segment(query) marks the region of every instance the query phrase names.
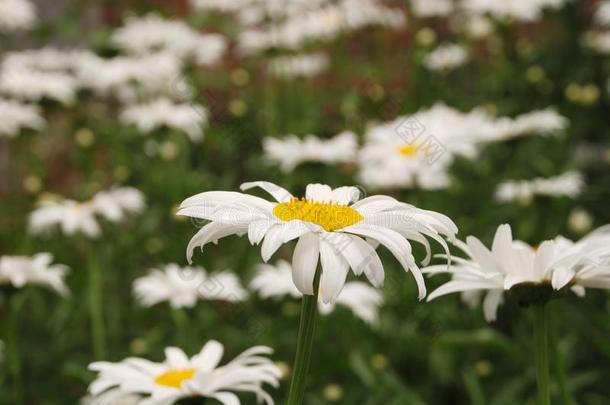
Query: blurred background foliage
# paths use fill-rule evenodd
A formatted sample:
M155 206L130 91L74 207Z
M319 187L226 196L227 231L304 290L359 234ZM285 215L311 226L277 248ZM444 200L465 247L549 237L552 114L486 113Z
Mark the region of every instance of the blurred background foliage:
M580 42L595 2L574 0L535 23L500 22L487 39L475 41L451 29L446 19L414 20L404 2L393 1L410 16L406 29L371 28L345 33L332 42L310 44L306 50L324 50L330 57L330 68L317 77L293 80L271 77L264 71L265 62L276 50L243 59L232 51L214 68L187 67L189 80L197 85L196 101L211 110L211 122L202 144L191 143L183 134L169 128L144 136L116 121L116 106L83 91L76 104L67 107L51 101L42 102L48 125L42 133L27 132L3 145L10 150L0 201L0 253L25 255L47 250L72 269L67 281L73 294L63 300L42 289L27 289L20 295L19 332L27 404L76 404L94 375L85 369L92 360L87 313L86 270L92 260L103 269L109 360L116 361L131 355L160 360L164 346L177 345L194 354L211 337L225 343L230 356L256 343L276 348L274 358L288 365L292 360L298 322L298 302L288 299L275 302L254 297L241 304L202 302L192 309L175 311L162 304L146 310L135 305L130 283L156 265L172 262L185 263L184 252L195 225L174 215L178 202L203 190L236 190L242 181L265 179L301 194L308 183L321 182L337 186L355 183L355 165L327 166L309 163L285 174L262 159L261 138L291 133L330 136L348 128L361 135L368 124L411 113L440 101L464 111L481 106L499 116L511 116L552 105L571 122L565 136L555 138L531 137L489 146L478 160L457 159L448 190L392 190L388 193L423 208L444 212L456 221L462 238L473 233L489 243L497 225L508 221L519 238L532 243L561 234L574 239L581 235L567 221L576 208L590 214L595 226L610 222L610 136L608 87L609 59L586 50ZM481 310L470 310L454 295L428 303L418 302L412 279L385 250L382 254L387 275L380 327L372 329L341 308L320 321L306 404L533 404L535 381L528 313L512 304L502 305L497 322L486 324ZM50 44L87 46L102 56L117 54L108 37L126 16L153 12L184 20L197 29L235 35L235 22L230 18L193 12L185 1L120 1L39 2L42 21L31 33L0 37L3 49L35 48ZM610 326L608 294L594 290L584 300L568 299L552 303L558 353L553 354L553 367L565 366L570 387L579 404L607 404L610 397ZM121 226L107 225L98 241L63 236L33 237L26 233L28 214L45 192L84 199L114 184L131 185L146 193L147 210ZM537 198L528 202L499 205L491 199L498 182L507 179L549 176L571 167L584 167L588 186L578 198ZM197 264L209 270L232 269L247 283L260 259L259 252L242 239L232 237L194 257ZM466 46L472 59L465 67L443 75L422 68L422 55L446 38ZM601 92L593 102L576 103L567 88L587 84ZM10 404L7 383L0 379L0 404ZM445 280L439 276L428 281L430 291ZM558 385L552 385L555 403L562 403ZM290 258L291 247L284 247L276 256ZM284 398L287 381L273 397Z

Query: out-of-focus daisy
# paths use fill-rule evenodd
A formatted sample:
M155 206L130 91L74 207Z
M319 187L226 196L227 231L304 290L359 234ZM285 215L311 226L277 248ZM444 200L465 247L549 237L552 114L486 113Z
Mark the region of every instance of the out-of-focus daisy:
M411 7L411 11L415 17L420 18L439 17L443 17L448 16L453 13L455 8L453 0L410 0Z
M480 109L464 113L441 104L437 104L428 109L420 111L413 115L401 117L389 122L371 126L366 130L365 143L359 154L359 177L365 185L378 188L409 188L417 186L426 189L435 189L446 188L450 183L448 169L456 155L471 158L476 157L482 140L486 139L495 130L494 119Z
M127 187L118 187L109 190L99 192L90 200L83 202L78 202L70 199L50 200L41 202L40 206L31 213L29 219L29 231L34 234L39 234L51 231L57 227L66 235L81 233L91 238L97 238L101 232L96 216L100 215L112 222L120 222L124 220L127 214L133 214L141 212L145 205L143 193L133 188Z
M302 54L287 56L282 56L272 59L269 64L269 69L272 74L276 76L289 78L300 77L308 77L315 76L327 69L329 64L329 60L327 55L320 53L312 53L308 54Z
M536 0L524 1L502 0L463 0L462 7L466 12L478 15L484 14L488 14L496 18L501 19L511 18L516 20L528 22L534 22L542 19L544 9L559 9L568 1L564 0Z
M119 119L125 124L130 125L134 125L143 133L149 133L164 126L182 131L186 133L193 142L200 142L203 138L203 129L207 124L208 120L207 115L207 110L203 107L194 103L175 103L165 98L161 98L154 101L144 104L128 106L122 112Z
M18 135L22 129L27 128L39 130L43 128L45 121L41 115L39 106L22 104L16 101L0 99L0 136L14 137Z
M583 44L595 52L604 55L610 54L610 31L604 31L600 32L596 31L590 31L585 33L582 39Z
M28 284L41 285L51 289L64 296L68 294L68 289L65 284L64 279L68 271L68 267L60 264L51 264L53 260L53 256L49 253L38 253L31 257L23 256L0 256L0 286L7 284L15 288L22 288Z
M438 47L427 55L425 57L423 61L424 66L430 70L435 71L446 72L451 71L465 64L468 58L468 54L463 46L455 44L443 44Z
M28 0L0 0L0 32L10 32L20 30L24 30L32 28L36 22L36 11L34 5Z
M379 308L383 301L383 298L380 292L364 283L355 281L357 282L346 282L344 287L334 303L325 304L321 299L318 303L318 308L321 314L328 314L333 311L336 305L347 307L350 310L358 317L368 323L374 325L378 322L378 316ZM261 297L265 298L280 297L287 295L297 298L303 297L301 293L297 288L292 280L292 266L286 261L280 260L274 265L264 264L260 265L256 275L251 282L250 287L259 293Z
M507 181L499 184L496 190L495 195L496 200L503 202L522 201L529 201L535 196L547 196L554 197L565 196L573 198L580 195L585 186L585 184L582 173L571 171L560 175L548 178L536 178L531 180L511 181Z
M255 394L258 400L270 405L274 403L272 397L262 388L266 383L277 388L281 372L267 356L272 353L272 349L264 346L255 346L245 351L225 365L219 366L224 350L223 344L212 340L205 344L200 353L189 359L182 350L171 346L165 350L165 361L158 363L139 358L129 358L118 363L98 362L90 364L89 369L98 373L97 378L90 384L91 405L116 404L108 401L138 395L141 399L138 404L157 405L169 405L186 398L213 398L224 405L237 405L242 403L233 392L246 392Z
M0 93L22 100L38 102L45 98L51 99L66 104L70 104L74 101L76 92L78 88L78 82L73 76L63 73L58 73L46 72L27 69L6 68L4 65L0 73Z
M165 53L158 53L153 55L135 56L123 56L106 59L98 57L88 58L81 60L78 66L77 75L80 84L84 87L92 90L96 93L103 96L112 95L125 102L135 102L141 97L149 97L169 94L177 92L185 93L184 89L176 87L186 84L181 75L182 62L173 55Z
M303 138L293 135L289 135L282 138L278 138L268 137L263 139L263 147L265 154L265 159L272 163L279 165L283 172L292 172L297 165L309 162L319 162L328 164L335 163L346 163L355 161L358 147L357 138L355 134L349 131L345 131L329 139L322 139L312 135L308 135Z
M468 258L453 257L453 264L449 269L442 265L426 267L423 271L432 274L448 272L453 278L428 295L428 301L444 295L457 292L465 293L467 301L476 301L483 292L487 294L483 303L486 320L495 320L498 306L503 302L506 291L532 286L546 287L550 292L568 288L579 295L583 295L586 288L597 288L610 289L610 226L601 227L576 243L559 236L553 240L544 241L535 248L523 242L513 239L510 226L505 224L498 227L490 251L477 237L469 236L464 243L457 240L456 245L466 254Z
M243 193L218 191L204 192L186 199L181 205L178 214L210 221L191 240L187 248L187 257L190 262L195 247L205 245L232 234L243 235L247 233L251 244L262 243L261 252L265 263L285 243L298 239L293 256L293 282L303 294L314 295L314 279L319 259L322 267L320 282L321 297L325 303L334 302L343 288L350 267L357 276L363 273L376 288L382 285L384 278L384 269L375 249L378 243L388 248L405 270L410 270L417 282L420 300L426 293L425 284L411 251L410 238L430 248L426 236L433 238L447 247L441 235L453 238L458 229L449 218L437 212L423 210L396 200L388 196L378 195L360 199L360 191L355 187L341 187L334 189L324 184L308 184L304 198L295 198L286 190L270 182L259 181L241 184L241 190L247 190L257 187L262 188L274 198L274 202Z
M169 53L181 59L192 58L197 64L213 64L221 59L226 49L226 42L223 37L217 34L201 34L180 21L165 20L157 15L151 14L141 17L128 19L126 24L113 33L112 40L118 47L127 53L139 55L161 52Z
M550 107L545 109L533 111L519 115L513 118L503 117L498 119L495 124L495 131L490 133L489 141L502 141L533 134L542 136L557 135L563 132L567 127L569 123L568 119L560 114L554 108Z
M248 294L242 287L238 277L233 273L226 271L208 275L202 267L181 267L176 264L169 264L160 269L153 269L149 274L134 281L134 293L141 304L148 307L166 301L174 308L187 307L194 307L198 300L214 300L236 302L245 300Z
M594 18L597 24L603 27L610 27L610 1L605 0L599 3L595 11Z

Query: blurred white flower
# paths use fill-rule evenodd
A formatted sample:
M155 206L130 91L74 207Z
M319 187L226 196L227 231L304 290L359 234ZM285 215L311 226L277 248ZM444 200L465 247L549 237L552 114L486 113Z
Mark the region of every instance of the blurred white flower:
M63 265L57 264L52 265L53 257L50 253L38 253L31 257L23 256L0 256L0 286L4 284L8 284L15 288L22 288L28 284L41 285L49 288L64 296L68 294L69 290L65 284L64 279L68 271L68 267Z
M581 208L574 208L570 213L568 217L568 226L571 232L578 234L583 234L587 232L592 228L593 224L593 218L589 212Z
M449 16L453 13L455 8L453 0L410 0L411 7L411 11L414 16L418 18L443 17Z
M423 59L424 66L433 71L439 71L446 72L451 71L465 64L468 58L468 54L463 46L455 44L443 44L425 56L424 61Z
M63 49L49 46L38 49L29 49L9 52L4 55L3 62L3 67L12 70L28 70L45 72L50 73L76 73L81 64L94 60L98 57L90 51L85 49Z
M309 162L319 162L327 164L352 162L356 160L358 146L356 134L348 131L345 131L329 139L322 139L312 135L308 135L303 138L293 135L289 135L282 138L267 137L263 139L263 147L265 154L265 159L274 164L278 164L283 172L290 172L294 170L296 166Z
M426 274L449 273L452 277L451 281L444 284L430 294L427 300L432 300L443 295L458 292L465 292L467 301L476 302L483 292L488 292L483 303L485 316L488 321L495 320L498 306L503 302L504 292L522 284L546 285L557 291L567 286L575 293L582 296L587 288L597 288L610 289L610 226L601 227L576 243L560 236L552 240L544 241L536 248L517 240L513 240L510 225L504 224L497 228L491 251L483 245L477 237L469 236L464 243L456 240L455 244L466 254L468 258L453 257L453 264L449 267L445 265L435 265L422 269ZM446 255L438 256L446 259Z
M229 363L219 366L224 350L223 344L213 340L205 344L200 353L189 359L181 349L173 347L165 348L165 361L158 363L139 358L129 358L118 363L98 362L90 364L89 369L98 373L96 378L88 388L91 395L90 405L116 405L117 401L129 399L136 395L140 397L139 405L168 405L187 398L212 398L224 405L237 405L241 403L237 396L230 391L254 393L259 401L263 401L268 405L273 405L273 399L263 388L264 383L275 387L279 386L280 371L267 356L272 353L272 349L264 346L256 346L246 350Z
M166 53L158 53L153 55L141 56L123 56L106 59L97 57L84 59L78 65L78 78L82 86L91 89L96 93L103 96L108 95L116 95L122 102L133 102L141 97L149 97L164 94L181 93L175 95L182 98L187 89L181 88L186 84L181 75L182 62L174 56Z
M582 39L583 45L600 54L605 55L610 54L610 31L604 31L600 32L594 31L590 31L585 33Z
M209 65L218 62L225 53L227 46L225 39L219 34L201 34L180 21L166 20L157 15L150 14L143 17L129 18L124 26L116 30L112 36L112 40L117 47L129 54L144 55L160 52L169 53L180 59L192 59L198 64Z
M90 201L80 202L69 199L43 201L37 209L30 213L29 220L29 233L38 234L49 232L59 227L62 233L69 235L81 233L90 238L100 237L101 230L95 215L101 215L111 222L120 222L124 220L127 214L133 214L141 212L144 208L144 196L140 191L129 187L117 187L106 191L98 192Z
M309 41L320 40L331 40L342 32L355 30L374 25L396 28L404 27L406 20L403 10L390 8L374 0L341 0L336 3L328 4L313 3L317 7L295 7L300 12L293 12L287 15L285 19L268 27L247 30L241 33L238 39L238 45L241 51L247 54L260 52L266 49L273 48L299 49Z
M499 118L496 122L496 130L492 132L487 140L492 141L500 141L533 134L546 136L551 135L557 135L566 129L569 123L568 119L559 114L554 108L550 107L542 110L536 110L519 115L514 118L506 118L508 117Z
M4 64L0 72L0 93L6 95L22 100L29 101L38 102L45 98L51 99L66 104L70 104L74 102L76 92L78 88L78 82L73 76L64 73L46 72L29 69L8 68Z
M127 125L135 125L141 132L146 134L163 127L173 128L186 133L193 142L199 142L203 140L203 128L207 125L208 119L208 113L205 108L197 104L188 102L184 103L177 103L165 98L162 98L143 104L127 106L121 113L120 118L121 122Z
M482 141L490 136L495 129L493 118L480 109L464 113L442 104L437 104L432 107L410 116L399 117L392 121L376 125L370 126L365 133L365 143L359 154L359 178L365 185L378 188L411 188L416 186L426 189L437 189L449 187L450 181L448 170L456 155L471 158L476 157Z
M0 32L11 32L13 31L31 29L35 24L37 19L34 5L28 0L0 0Z
M22 104L16 101L0 99L0 136L14 137L18 135L22 129L27 128L39 130L43 128L45 124L45 121L41 114L38 106L32 105Z
M324 71L328 68L329 62L328 56L322 53L309 53L307 54L301 54L286 56L282 56L274 58L269 62L269 71L275 76L291 78L298 77L310 77L315 76Z
M605 0L598 3L594 16L595 22L599 25L603 27L610 27L610 1Z
M375 289L362 282L354 281L356 282L346 282L344 287L334 303L326 304L319 298L318 306L320 313L326 315L333 311L336 305L344 306L353 312L355 316L372 325L377 324L378 318L379 308L383 301L382 294ZM282 297L286 295L296 298L302 297L301 292L297 289L292 280L292 266L286 261L280 260L274 265L264 264L260 265L255 276L251 282L250 288L259 293L262 298Z
M462 25L468 35L476 39L480 39L484 38L488 36L493 32L494 28L492 21L488 18L484 16L478 15L471 15L466 18L462 23Z
M190 262L194 248L233 234L242 235L247 233L251 245L262 243L261 252L265 263L283 244L298 238L293 257L293 282L303 294L312 295L314 291L313 283L319 259L321 263L320 292L324 303L334 302L343 288L350 267L356 275L364 274L375 287L381 286L384 279L384 269L375 249L380 244L388 248L406 271L411 271L418 285L420 299L426 295L425 284L411 251L411 246L407 238L423 243L429 253L428 236L447 246L440 234L453 238L458 229L448 217L436 212L423 210L382 195L372 196L360 200L360 191L355 187L341 187L334 189L324 184L308 184L304 199L295 198L286 190L270 182L259 181L241 184L241 189L246 190L258 187L269 193L277 202L272 202L248 194L218 191L204 192L186 199L181 205L178 214L210 221L193 236L187 248L187 257Z
M500 202L529 201L535 196L545 196L554 197L565 196L573 198L580 195L585 186L583 175L579 172L571 171L560 175L548 178L535 178L531 180L509 181L504 182L498 185L495 194L495 199Z
M210 274L200 267L181 267L176 264L169 264L160 269L153 269L149 274L134 281L133 288L139 303L144 306L149 307L167 301L173 308L188 307L194 307L198 300L213 300L233 302L237 302L245 300L248 294L242 287L238 277L233 273L226 271Z
M499 19L511 18L519 21L532 22L540 20L543 16L544 9L560 9L568 0L529 0L525 1L507 0L463 0L462 6L465 11L477 15L483 15L488 14Z

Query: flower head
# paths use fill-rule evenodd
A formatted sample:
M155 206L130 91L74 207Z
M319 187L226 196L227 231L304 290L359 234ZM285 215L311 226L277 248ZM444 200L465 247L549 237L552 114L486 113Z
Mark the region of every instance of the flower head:
M426 293L424 280L412 254L409 238L424 245L429 252L430 247L426 237L430 237L447 247L441 235L453 238L458 229L448 217L436 212L423 210L398 201L391 197L380 195L360 199L360 190L355 187L341 187L334 189L324 184L308 184L304 198L296 198L286 190L269 182L260 181L241 184L242 191L258 187L269 193L275 201L270 201L243 193L218 191L204 192L184 200L178 214L210 221L193 236L187 248L187 257L190 262L194 249L233 234L242 235L247 234L251 244L261 244L262 259L266 262L285 243L297 239L292 261L293 271L293 281L301 293L311 295L315 292L313 283L319 259L322 269L320 279L322 298L325 303L334 302L343 287L350 268L357 275L364 273L375 287L381 286L384 279L384 269L375 249L380 243L390 251L406 271L411 271L417 282L420 300Z
M344 287L334 303L325 304L320 298L318 305L319 312L323 314L328 314L333 311L336 305L344 306L351 310L355 315L370 324L376 324L378 320L378 316L379 308L383 301L383 297L379 291L362 282L355 281L353 282L346 282ZM280 259L275 265L264 264L260 265L257 273L251 282L250 286L253 290L258 291L262 298L281 297L287 295L297 298L303 297L301 292L297 289L292 280L292 268L289 262Z
M146 276L136 279L134 283L134 292L140 303L145 306L151 306L167 300L174 308L195 306L198 300L216 300L232 302L243 301L247 296L247 292L243 289L239 280L236 275L228 271L221 272L214 274L207 274L203 268L197 267L181 267L176 264L168 264L161 270L154 269Z
M165 350L165 361L158 363L139 358L129 358L118 363L98 362L90 364L89 369L99 373L88 389L92 397L91 404L100 405L112 403L107 401L137 396L141 399L140 404L159 405L171 404L181 399L194 397L213 398L225 405L240 404L238 397L231 391L256 393L257 398L269 405L273 405L273 400L268 393L263 390L263 384L269 384L277 388L280 375L280 371L266 356L272 353L272 349L262 346L253 347L247 350L225 365L219 366L224 350L223 344L213 340L206 343L198 354L189 359L181 349L170 347Z
M15 288L22 288L28 284L38 284L49 288L62 295L67 295L69 291L64 282L64 279L68 271L67 267L59 264L51 265L53 257L50 253L39 253L31 257L21 256L4 256L0 257L0 285L8 284Z
M426 267L423 272L433 274L447 272L452 275L452 279L428 295L428 301L455 292L465 293L467 302L476 302L482 292L488 291L483 304L485 315L488 320L495 320L497 308L504 298L504 292L522 287L539 286L556 291L569 288L578 295L584 294L586 288L597 288L610 289L610 227L606 226L598 229L579 241L573 242L561 237L544 241L536 248L517 240L513 240L510 226L506 224L498 226L491 249L486 248L480 240L470 235L464 243L456 240L456 244L469 258L453 257L454 263L449 270L443 265Z

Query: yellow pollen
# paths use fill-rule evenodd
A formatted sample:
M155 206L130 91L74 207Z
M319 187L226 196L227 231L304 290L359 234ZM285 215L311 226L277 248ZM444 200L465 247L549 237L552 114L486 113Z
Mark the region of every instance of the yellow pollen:
M284 221L298 220L318 224L327 231L332 231L353 225L365 219L358 211L346 205L342 205L332 202L316 202L303 199L294 198L288 202L280 203L275 206L272 213L278 218Z
M164 373L160 375L155 378L154 382L159 385L176 388L180 388L184 381L191 380L196 372L196 369L184 369L182 370L171 370Z
M399 154L404 156L411 157L417 153L417 147L411 144L407 144L409 145L405 145L398 148L398 152Z

